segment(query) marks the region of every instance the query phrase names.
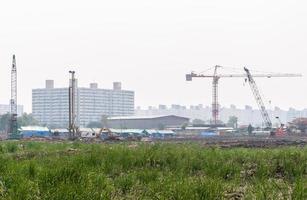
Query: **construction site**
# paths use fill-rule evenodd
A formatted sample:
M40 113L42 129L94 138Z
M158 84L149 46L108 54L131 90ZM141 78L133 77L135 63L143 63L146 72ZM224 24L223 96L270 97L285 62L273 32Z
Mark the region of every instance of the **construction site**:
M0 1L0 200L307 200L307 55L307 1L253 0L219 1L201 0L176 0L147 1L141 0L91 1L61 0L46 1L29 0L25 1Z
M191 81L197 78L201 78L212 79L212 107L210 123L206 123L195 124L188 118L173 115L165 116L126 116L106 117L101 119L102 123L92 127L81 126L77 121L79 112L76 107L77 91L75 71L69 71L70 76L68 89L62 89L68 97L68 106L66 115L68 115L68 127L55 127L41 126L33 124L26 126L18 126L17 121L17 73L16 58L14 54L11 69L11 81L10 118L7 131L1 134L1 139L38 140L45 140L49 141L58 140L75 140L101 142L114 141L144 141L142 142L155 141L179 142L186 141L200 141L207 145L235 146L239 145L251 147L256 146L271 146L283 144L287 145L296 144L302 145L306 143L307 133L307 119L303 118L297 118L290 122L282 122L278 116L271 116L268 112L264 101L256 82L262 78L282 78L286 79L302 77L302 74L280 73L254 73L245 67L241 68L242 73L224 73L220 72L224 67L217 65L207 70L203 73L197 73L193 72L186 75L186 81ZM221 121L219 117L220 109L218 89L220 79L225 78L242 78L249 85L260 112L263 121L262 126L254 127L250 124L238 126L237 120L230 126ZM53 89L53 83L46 81L46 88ZM117 84L115 90L120 91L122 87ZM279 122L273 126L272 117ZM98 116L104 116L106 113L98 113ZM97 88L97 83L96 86L90 87L93 89ZM55 110L51 106L50 110Z

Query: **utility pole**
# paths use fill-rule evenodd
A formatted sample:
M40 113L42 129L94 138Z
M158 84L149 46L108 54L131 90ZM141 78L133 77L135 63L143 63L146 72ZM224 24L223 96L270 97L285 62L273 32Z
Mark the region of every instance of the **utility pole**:
M16 59L14 54L13 57L11 73L11 91L10 110L11 114L10 125L10 137L13 138L17 138L18 136L17 117L17 74Z
M72 139L76 136L75 121L75 71L69 71L70 75L71 73L71 78L69 86L69 129L70 139Z

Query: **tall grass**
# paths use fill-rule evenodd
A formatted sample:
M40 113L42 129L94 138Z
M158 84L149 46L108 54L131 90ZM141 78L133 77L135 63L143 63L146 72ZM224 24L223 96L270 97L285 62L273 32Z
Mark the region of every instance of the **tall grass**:
M307 152L307 148L292 147L273 149L245 149L241 148L229 149L222 149L214 148L206 149L197 144L144 144L140 143L134 144L127 143L119 144L51 143L29 142L2 142L0 146L0 199L306 199Z

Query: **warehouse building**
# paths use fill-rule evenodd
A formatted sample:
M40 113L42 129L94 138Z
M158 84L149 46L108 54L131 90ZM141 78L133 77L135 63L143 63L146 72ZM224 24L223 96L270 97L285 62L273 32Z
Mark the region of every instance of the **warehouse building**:
M173 115L169 115L165 116L139 116L113 117L109 117L108 120L108 124L107 124L109 128L132 129L164 129L170 127L181 127L189 122L189 118L182 117Z
M134 114L134 91L122 90L121 83L115 82L113 85L113 89L99 89L97 83L91 83L89 88L81 87L76 86L75 102L76 120L77 126L83 127L87 126L91 122L100 122L103 116L128 116ZM32 90L32 111L34 118L44 125L54 128L67 128L69 119L68 96L68 88L54 88L54 80L47 80L45 88Z

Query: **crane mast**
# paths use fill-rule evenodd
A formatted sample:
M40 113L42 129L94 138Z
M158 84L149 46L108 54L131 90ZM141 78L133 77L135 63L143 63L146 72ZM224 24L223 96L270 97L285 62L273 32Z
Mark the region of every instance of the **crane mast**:
M11 73L11 91L10 110L11 114L10 127L10 132L13 137L17 136L17 131L18 133L17 126L17 74L16 59L14 54L13 56L12 66Z
M261 113L263 119L265 124L266 128L271 129L272 127L272 123L270 118L263 101L258 88L254 79L249 70L245 67L244 69L247 75L247 79L251 88L252 91L257 103Z
M214 72L212 86L212 114L213 124L216 125L218 124L219 115L219 111L218 94L218 83L220 78L217 73L217 69L222 66L215 65Z

